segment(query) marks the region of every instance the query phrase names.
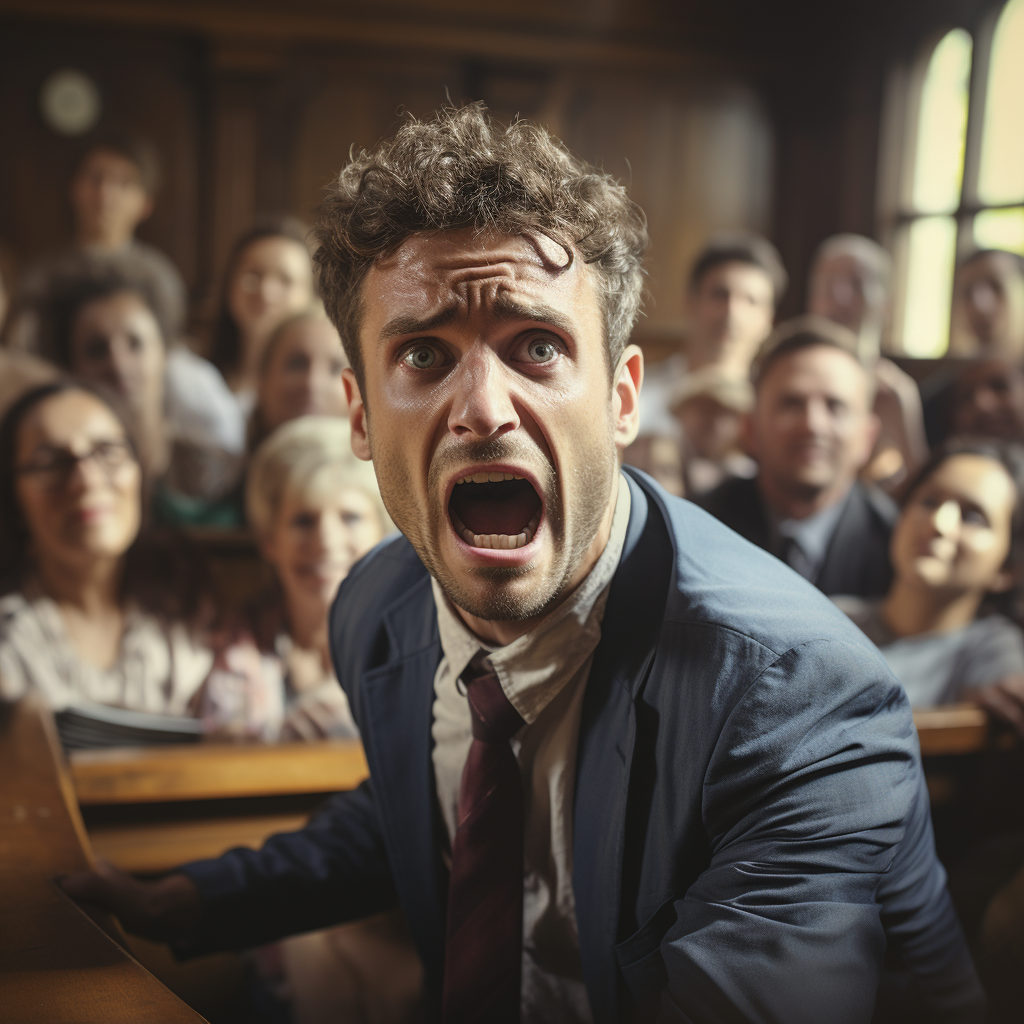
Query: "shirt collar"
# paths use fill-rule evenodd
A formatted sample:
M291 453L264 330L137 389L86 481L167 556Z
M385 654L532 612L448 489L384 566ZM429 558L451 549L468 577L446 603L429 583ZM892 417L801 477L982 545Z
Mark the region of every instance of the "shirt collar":
M803 519L781 518L772 509L768 509L769 518L776 541L776 551L782 538L790 539L795 542L809 563L818 568L824 561L832 536L849 499L852 488L842 499L814 514Z
M435 579L432 585L437 612L441 645L451 675L458 678L481 649L486 651L507 697L527 723L532 723L592 653L600 638L600 625L610 583L617 569L627 530L631 500L627 482L620 473L615 509L609 539L601 555L588 575L570 596L532 630L504 647L497 647L485 643L469 630Z

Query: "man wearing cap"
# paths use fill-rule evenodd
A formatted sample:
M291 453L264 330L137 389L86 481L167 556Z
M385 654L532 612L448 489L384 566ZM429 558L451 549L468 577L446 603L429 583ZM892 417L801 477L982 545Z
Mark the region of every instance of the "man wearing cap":
M886 593L891 576L888 555L889 538L898 513L894 504L884 493L857 480L870 455L878 432L878 421L872 411L873 377L860 361L856 335L826 319L810 315L782 324L766 341L751 369L756 401L743 423L744 445L759 465L755 478L729 480L703 498L702 506L747 539L778 556L827 595L877 596Z

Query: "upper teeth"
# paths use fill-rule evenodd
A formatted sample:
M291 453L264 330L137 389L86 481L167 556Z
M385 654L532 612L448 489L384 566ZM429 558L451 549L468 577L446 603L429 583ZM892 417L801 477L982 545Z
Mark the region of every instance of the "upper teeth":
M521 480L526 479L522 476L510 473L498 471L492 471L490 472L478 472L457 480L456 484L473 483L482 483L499 482L513 480Z

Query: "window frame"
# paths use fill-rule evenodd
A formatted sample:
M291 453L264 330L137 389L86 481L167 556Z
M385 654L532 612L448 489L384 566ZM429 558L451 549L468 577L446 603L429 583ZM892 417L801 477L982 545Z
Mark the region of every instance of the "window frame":
M993 44L999 19L1010 0L1000 0L990 5L972 22L947 23L929 33L911 61L904 61L891 69L885 92L879 155L877 219L879 238L893 256L892 304L888 349L897 355L907 355L902 330L909 271L908 230L915 221L933 217L953 219L956 229L955 262L974 250L974 220L982 212L1017 209L1024 205L1024 198L1002 203L982 203L978 193L983 138ZM959 202L955 210L937 213L914 208L912 194L924 85L929 66L939 44L957 28L968 32L972 42L963 171Z

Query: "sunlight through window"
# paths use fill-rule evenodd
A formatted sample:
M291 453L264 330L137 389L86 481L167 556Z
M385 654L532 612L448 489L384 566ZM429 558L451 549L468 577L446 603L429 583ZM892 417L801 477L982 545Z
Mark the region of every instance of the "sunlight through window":
M981 152L978 197L982 205L1024 202L1024 0L1011 0L1001 14L994 34L990 61ZM1014 223L1011 217L1006 223Z

